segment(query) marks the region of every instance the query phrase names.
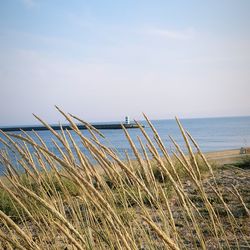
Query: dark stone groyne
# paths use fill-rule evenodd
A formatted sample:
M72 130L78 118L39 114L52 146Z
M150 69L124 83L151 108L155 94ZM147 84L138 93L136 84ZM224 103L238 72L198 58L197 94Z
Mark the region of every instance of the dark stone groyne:
M48 130L48 128L44 126L21 126L19 127L4 127L0 128L0 130L4 131L5 132L11 132L23 130L24 131L44 131ZM135 123L127 124L124 123L124 124L92 124L93 127L99 130L106 129L122 129L122 125L126 128L128 129L132 128L136 128L140 127L136 124ZM72 130L71 126L69 125L61 125L63 126L57 125L50 125L52 129L57 130L61 130L61 128L64 130ZM88 128L84 125L77 125L77 126L80 130L84 130ZM143 128L143 125L142 126Z

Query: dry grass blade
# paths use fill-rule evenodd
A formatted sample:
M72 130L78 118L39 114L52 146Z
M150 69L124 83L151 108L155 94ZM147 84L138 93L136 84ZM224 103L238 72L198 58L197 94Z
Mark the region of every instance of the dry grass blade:
M27 250L27 248L22 246L22 245L9 237L4 233L0 230L0 239L1 239L5 242L7 242L11 244L11 245L15 247L15 249L23 250Z
M176 116L176 120L183 137L186 144L187 150L188 148L189 155L191 159L191 163L194 165L198 179L201 179L201 176L197 162L192 150L191 146L189 142L185 132L178 118Z
M77 236L82 243L83 244L85 244L86 243L84 239L78 231L76 231L76 230L71 223L62 216L57 210L44 200L35 194L35 193L24 187L19 184L16 184L20 190L21 190L30 197L37 201L38 202L48 210L56 218L62 223L73 233Z
M236 193L237 196L241 202L241 203L246 211L249 217L250 217L250 211L247 207L246 204L243 199L236 187L233 185L232 186L233 188Z
M154 230L157 234L166 244L170 249L175 250L179 250L179 248L165 233L157 226L156 225L156 224L146 217L144 216L142 216L142 219Z
M84 121L81 119L71 114L69 114L70 116L80 122L87 127L90 131L92 130L102 137L105 138L105 137L102 133L89 123L85 121Z
M64 235L68 238L70 242L72 242L75 247L80 250L84 250L86 248L84 248L78 243L76 239L73 238L71 234L67 231L65 227L59 224L58 222L54 221L53 221L52 225L54 224L58 227L60 231L62 231Z
M0 210L0 218L5 221L8 225L9 226L15 230L20 237L24 240L25 240L26 244L31 248L29 249L34 249L41 250L41 248L31 239L33 238L28 237L28 235L19 227L18 226L13 220L6 215Z

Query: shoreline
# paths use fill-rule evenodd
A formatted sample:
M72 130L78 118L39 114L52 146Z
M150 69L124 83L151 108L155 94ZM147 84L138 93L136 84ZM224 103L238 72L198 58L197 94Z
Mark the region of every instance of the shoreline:
M246 148L247 152L243 154L241 153L241 149L232 149L217 151L210 152L204 153L205 156L207 160L215 163L221 165L226 164L230 164L246 156L250 156L250 149L248 148Z
M234 163L247 156L250 156L250 148L245 148L247 149L247 153L243 154L240 153L240 149L230 149L217 151L207 152L202 152L208 161L209 162L214 163L218 165L230 164ZM95 169L99 171L103 172L103 169L99 166L95 166ZM4 175L4 171L3 173L0 173L0 177L1 179L5 177Z

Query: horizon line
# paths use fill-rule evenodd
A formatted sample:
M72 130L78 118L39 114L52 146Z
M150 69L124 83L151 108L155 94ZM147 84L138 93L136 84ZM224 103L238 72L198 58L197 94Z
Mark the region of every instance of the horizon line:
M187 117L175 116L172 118L166 118L150 119L150 121L154 121L169 120L175 120L176 117L181 120L186 120L205 119L211 119L230 118L239 118L250 117L250 115L233 115L231 116L217 116L199 117ZM33 123L29 124L5 125L1 125L0 123L0 130L1 128L16 127L21 127L37 126L41 126L42 123ZM113 120L111 121L101 121L99 122L95 121L89 122L87 123L94 124L98 124L102 123L106 124L111 123L117 123L119 124L125 122L123 121ZM66 125L70 123L62 123L58 122L56 123L49 123L49 125ZM145 119L135 120L136 119L131 119L131 121L139 121L137 122L145 121ZM79 124L81 123L77 123L75 124Z

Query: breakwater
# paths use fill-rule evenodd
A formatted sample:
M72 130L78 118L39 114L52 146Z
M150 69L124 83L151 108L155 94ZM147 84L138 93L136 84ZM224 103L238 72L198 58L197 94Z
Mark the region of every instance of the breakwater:
M113 124L94 124L90 125L97 129L101 130L106 129L104 130L113 129L122 129L122 124L126 129L137 128L138 128L138 125L134 123L126 124L127 123L121 124L115 123ZM29 126L11 127L4 127L0 128L3 132L8 132L21 131L44 131L48 130L48 128L44 126L40 125L42 126ZM67 130L72 130L71 126L69 125L50 125L50 127L54 130L62 130L60 129ZM81 124L77 124L78 129L83 130L87 129L87 127L86 126Z

